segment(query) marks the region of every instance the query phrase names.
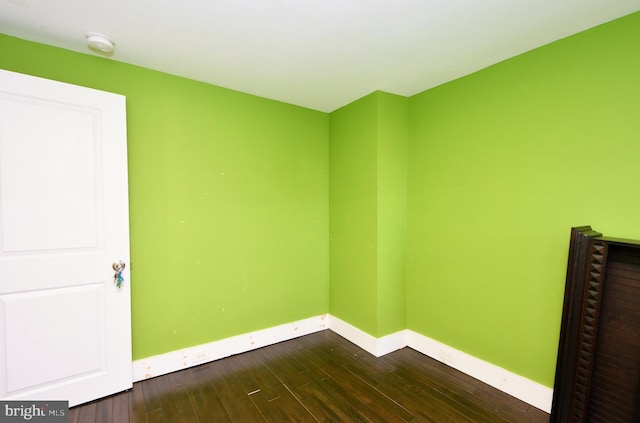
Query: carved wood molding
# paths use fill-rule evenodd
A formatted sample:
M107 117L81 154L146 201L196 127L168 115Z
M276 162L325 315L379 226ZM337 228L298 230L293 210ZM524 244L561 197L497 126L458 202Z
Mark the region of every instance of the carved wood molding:
M592 301L600 296L606 253L606 243L594 241L603 235L594 231L589 226L572 228L571 235L560 339L554 389L551 423L584 422L588 399L590 375L593 362L593 351L597 329L597 302ZM592 305L587 309L585 299Z
M574 382L574 395L572 409L573 421L580 422L585 421L587 414L587 409L590 387L591 375L594 359L598 325L598 315L600 308L607 250L607 244L600 241L591 241L589 248L588 261L586 265L588 270L584 290L581 315L581 320L577 355L578 357Z

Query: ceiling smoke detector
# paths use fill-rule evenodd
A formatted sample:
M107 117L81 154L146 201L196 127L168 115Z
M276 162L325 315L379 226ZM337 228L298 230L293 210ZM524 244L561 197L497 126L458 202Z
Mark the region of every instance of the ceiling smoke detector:
M105 35L98 33L90 32L86 34L86 38L88 47L93 51L105 55L112 55L114 52L114 43Z

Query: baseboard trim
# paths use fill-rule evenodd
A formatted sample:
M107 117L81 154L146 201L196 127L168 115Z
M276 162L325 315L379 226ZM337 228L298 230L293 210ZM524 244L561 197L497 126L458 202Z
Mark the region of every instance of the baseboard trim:
M411 330L404 330L379 338L373 336L334 316L324 314L303 320L265 329L142 359L133 362L133 378L134 382L166 374L220 359L327 329L331 330L373 355L379 357L405 347L409 347L481 381L548 413L551 409L553 390L547 387Z
M334 316L329 315L329 328L346 339L375 356L379 357L405 347L409 347L423 354L441 362L487 384L550 414L553 393L552 389L456 349L411 330L403 330L380 338L376 338Z
M134 382L159 376L245 352L264 347L329 328L329 314L324 314L302 320L211 342L161 354L134 361L132 370Z
M408 330L408 342L407 346L419 352L443 363L510 395L523 401L550 414L553 394L553 389L511 372L507 370L444 344L418 333Z
M379 338L377 338L334 316L329 315L329 329L363 349L376 357L380 357L389 353L407 346L407 331L401 331Z

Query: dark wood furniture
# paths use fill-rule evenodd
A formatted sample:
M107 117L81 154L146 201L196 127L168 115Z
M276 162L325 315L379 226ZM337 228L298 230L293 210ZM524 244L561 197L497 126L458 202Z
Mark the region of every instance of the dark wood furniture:
M572 228L562 320L551 416L551 423L596 422L617 423L640 422L640 241L608 238L586 226Z

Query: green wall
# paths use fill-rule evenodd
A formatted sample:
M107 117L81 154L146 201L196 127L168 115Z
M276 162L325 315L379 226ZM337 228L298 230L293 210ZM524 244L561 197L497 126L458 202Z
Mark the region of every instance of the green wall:
M328 114L265 99L89 55L81 54L0 35L0 67L6 69L127 95L130 202L133 353L137 359L326 313L329 299L328 190Z
M377 226L378 246L378 258L377 265L378 277L377 290L378 294L377 311L378 329L376 333L378 337L390 334L406 328L405 270L406 266L407 222L407 179L408 127L408 98L379 92L378 97L378 130L377 163L378 181L377 204L378 222Z
M330 310L331 314L375 336L377 331L377 219L377 96L375 92L330 114L330 281Z
M638 13L526 53L471 75L414 96L410 100L410 122L407 299L407 319L409 328L548 386L553 386L570 227L588 224L608 235L640 240L640 16Z
M330 262L330 313L378 338L405 328L405 263L407 226L406 191L408 116L408 102L406 98L382 92L375 92L331 113L330 118Z
M105 59L0 36L0 66L4 68L127 95L129 142L134 358L140 358L328 312L377 337L408 328L548 386L553 384L570 227L587 224L609 235L640 239L640 165L640 12L530 52L407 99L377 91L328 115Z

